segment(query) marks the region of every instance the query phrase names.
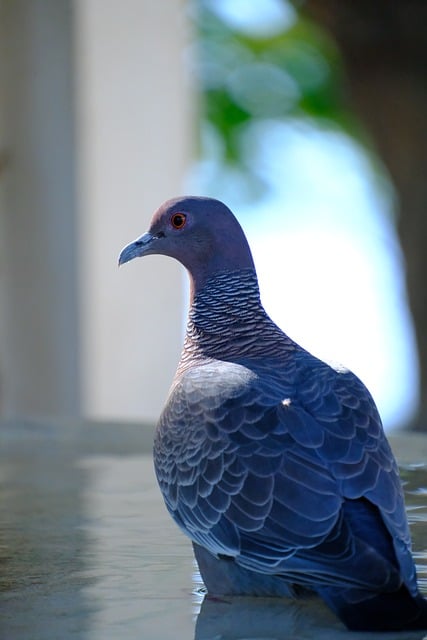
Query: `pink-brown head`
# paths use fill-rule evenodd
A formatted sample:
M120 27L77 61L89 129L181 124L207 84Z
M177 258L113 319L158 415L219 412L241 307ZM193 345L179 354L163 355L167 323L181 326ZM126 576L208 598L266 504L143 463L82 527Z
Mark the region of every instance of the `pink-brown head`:
M204 197L186 196L171 199L162 204L154 214L148 231L124 248L119 257L119 266L135 258L153 254L165 255L177 259L188 271L191 277L193 292L197 291L215 273L228 271L233 272L245 269L254 269L250 248L240 224L228 207L218 200Z

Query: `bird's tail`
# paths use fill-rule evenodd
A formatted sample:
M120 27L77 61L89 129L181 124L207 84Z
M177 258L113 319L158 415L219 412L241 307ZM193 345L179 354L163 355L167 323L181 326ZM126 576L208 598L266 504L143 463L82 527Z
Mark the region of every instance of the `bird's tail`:
M343 590L326 587L319 589L319 594L346 626L349 630L358 631L394 631L427 630L427 601L420 595L412 596L404 585L398 591L373 595L366 592L366 596L361 600L361 591L356 594L354 589Z

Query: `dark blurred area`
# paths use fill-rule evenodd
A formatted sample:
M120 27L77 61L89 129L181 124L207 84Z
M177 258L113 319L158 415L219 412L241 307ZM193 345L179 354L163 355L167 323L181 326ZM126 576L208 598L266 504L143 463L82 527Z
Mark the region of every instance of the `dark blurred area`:
M421 430L427 430L427 295L425 284L427 269L427 218L426 214L427 194L427 41L425 27L427 20L427 4L422 0L380 0L373 2L366 0L307 0L300 4L301 10L329 33L337 43L345 65L346 100L369 132L373 144L392 177L399 199L397 228L406 263L406 276L408 296L416 333L419 357L420 381L420 404L412 426Z

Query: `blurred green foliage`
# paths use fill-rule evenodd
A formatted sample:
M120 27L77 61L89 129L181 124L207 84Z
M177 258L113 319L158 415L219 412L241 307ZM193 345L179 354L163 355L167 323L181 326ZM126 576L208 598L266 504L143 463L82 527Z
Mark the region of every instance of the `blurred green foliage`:
M319 126L340 128L354 135L358 133L356 121L346 105L344 75L339 54L333 43L322 30L302 17L293 9L295 18L290 25L274 25L270 30L258 32L247 28L239 28L224 16L218 8L225 3L212 0L197 0L194 13L197 37L197 74L201 98L202 135L200 141L200 157L208 155L203 135L203 127L209 131L208 137L211 145L214 137L217 160L243 173L247 179L256 179L252 161L246 157L247 149L244 144L245 134L253 123L262 120L284 121L297 118L313 118ZM258 3L259 11L262 12L263 3Z

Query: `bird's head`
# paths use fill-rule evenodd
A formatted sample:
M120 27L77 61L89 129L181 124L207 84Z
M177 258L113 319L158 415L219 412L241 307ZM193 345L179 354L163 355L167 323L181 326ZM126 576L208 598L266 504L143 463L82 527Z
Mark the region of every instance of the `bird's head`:
M124 248L119 257L119 266L135 258L153 254L161 254L177 259L189 272L194 285L197 289L210 277L218 272L235 271L254 268L251 252L240 224L227 206L215 199L203 197L188 196L171 199L162 204L154 214L148 231Z

